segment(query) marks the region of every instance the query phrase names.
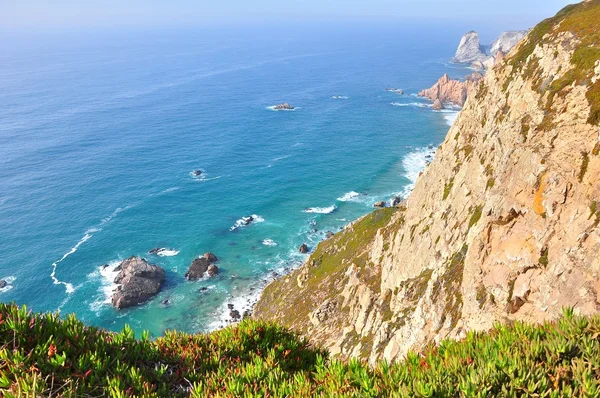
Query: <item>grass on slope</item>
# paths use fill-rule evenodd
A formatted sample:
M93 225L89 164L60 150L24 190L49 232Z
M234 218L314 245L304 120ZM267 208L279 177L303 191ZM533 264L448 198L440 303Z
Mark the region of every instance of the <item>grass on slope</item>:
M546 117L542 125L542 129L549 129L553 127L553 118L552 105L556 95L566 95L568 88L574 84L589 86L586 95L591 108L587 122L596 125L600 123L600 80L592 83L591 78L594 74L594 70L600 58L600 0L593 0L588 2L567 6L556 15L541 22L530 32L526 40L508 62L512 67L511 73L504 84L504 92L516 75L520 74L527 78L535 77L539 68L538 59L531 56L537 46L547 43L557 41L560 34L568 32L574 35L578 42L570 62L573 67L560 78L545 86L539 80L535 85L538 90L548 92L546 103Z
M276 325L249 320L220 331L204 335L189 335L171 332L153 342L146 337L135 339L132 330L126 327L120 334L82 325L73 315L64 320L53 314L33 314L14 305L0 304L0 394L6 397L61 396L162 396L260 397L315 396L397 397L516 396L550 397L569 396L600 397L600 317L577 317L568 309L559 321L538 326L516 323L512 326L498 325L488 333L469 333L463 341L445 341L421 354L410 353L404 361L393 365L382 363L372 369L355 360L344 363L327 359L327 354L306 344L304 340Z

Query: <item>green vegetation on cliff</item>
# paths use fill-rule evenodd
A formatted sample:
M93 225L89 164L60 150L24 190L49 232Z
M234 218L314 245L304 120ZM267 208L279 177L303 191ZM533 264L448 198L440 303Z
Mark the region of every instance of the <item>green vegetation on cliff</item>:
M249 320L220 331L205 335L189 335L171 332L153 342L144 336L138 340L128 327L118 334L83 325L73 315L64 320L53 314L39 315L13 305L0 304L0 394L6 397L66 396L145 396L285 397L334 396L378 397L534 396L539 397L575 396L600 397L600 317L577 317L569 310L556 322L535 326L519 322L511 326L499 325L488 333L470 333L461 341L445 341L420 353L409 353L405 360L393 365L381 363L372 369L357 360L346 362L329 360L326 353L310 346L296 335L276 325Z
M589 86L586 96L591 108L588 118L588 124L600 124L600 80L592 83L591 79L600 59L600 0L592 0L584 3L567 6L554 16L543 21L535 27L507 63L512 67L511 73L505 82L504 87L505 91L517 75L521 75L525 78L538 75L539 59L532 55L537 47L556 41L562 34L570 34L576 39L575 48L571 60L572 69L568 70L563 76L550 82L535 81L534 88L541 92L547 92L545 108L547 114L540 129L549 130L554 127L553 119L555 115L552 106L557 95L565 96L573 85L584 85Z

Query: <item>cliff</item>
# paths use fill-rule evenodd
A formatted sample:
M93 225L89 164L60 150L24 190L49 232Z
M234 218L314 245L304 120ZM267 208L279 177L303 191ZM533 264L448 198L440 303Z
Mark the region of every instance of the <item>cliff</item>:
M536 322L557 318L563 307L572 306L579 314L592 314L600 311L600 128L600 0L569 6L534 28L501 65L490 70L466 102L463 109L431 163L420 176L412 193L400 206L372 212L319 245L304 265L266 288L254 311L257 318L278 320L340 357L361 357L373 363L379 359L396 360L441 339L463 337L468 330L488 330L494 323L521 320Z

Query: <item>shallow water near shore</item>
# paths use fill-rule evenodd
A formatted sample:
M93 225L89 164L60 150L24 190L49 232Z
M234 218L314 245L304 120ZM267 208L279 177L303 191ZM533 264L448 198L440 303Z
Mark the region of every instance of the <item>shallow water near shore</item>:
M302 263L306 256L297 251L303 242L313 249L328 231L338 232L344 225L372 210L374 202L406 194L443 139L457 111L436 112L414 94L431 85L444 73L461 78L469 69L447 64L463 31L459 28L446 35L411 36L409 27L365 27L319 31L299 29L284 37L273 37L261 32L150 32L80 38L57 36L3 43L0 53L0 137L2 141L0 170L0 277L11 283L0 291L0 300L26 304L36 311L74 312L87 323L117 331L128 322L136 331L149 330L156 336L171 328L193 333L215 329L228 323L227 303L244 313L267 281ZM123 311L113 310L109 299L117 263L136 254L166 269L167 281L161 293L144 305ZM220 276L189 283L183 277L193 259L210 250L219 257ZM292 112L272 111L269 107L286 101L297 108ZM384 90L388 87L403 88L404 96ZM237 221L252 215L249 226ZM154 248L166 249L154 255L147 252ZM200 177L192 173L202 168Z

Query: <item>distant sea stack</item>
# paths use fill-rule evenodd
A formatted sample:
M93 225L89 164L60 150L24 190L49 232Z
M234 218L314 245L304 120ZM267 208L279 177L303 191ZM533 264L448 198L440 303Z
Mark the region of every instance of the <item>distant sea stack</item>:
M506 54L522 39L526 36L527 31L511 31L503 32L491 45L487 46L481 45L478 33L474 31L470 31L463 36L460 42L452 62L464 64L471 64L478 69L482 67L489 68L494 66L494 61L498 52Z

